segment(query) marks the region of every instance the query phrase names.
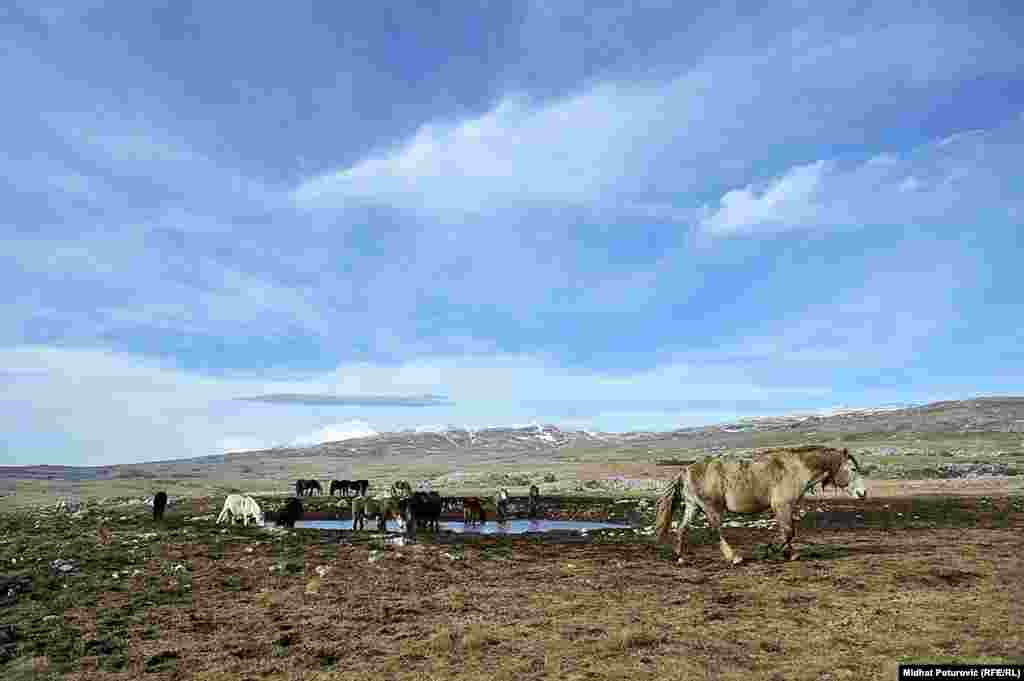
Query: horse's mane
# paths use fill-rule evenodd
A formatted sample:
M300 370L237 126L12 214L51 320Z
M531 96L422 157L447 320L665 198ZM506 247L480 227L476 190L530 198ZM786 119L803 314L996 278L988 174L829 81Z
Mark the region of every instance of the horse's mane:
M860 469L858 462L849 453L847 449L840 449L819 445L802 445L802 446L774 448L757 452L753 457L761 459L779 455L786 456L795 456L810 469L828 473L830 478L838 473L842 467L845 458L849 457L856 470Z

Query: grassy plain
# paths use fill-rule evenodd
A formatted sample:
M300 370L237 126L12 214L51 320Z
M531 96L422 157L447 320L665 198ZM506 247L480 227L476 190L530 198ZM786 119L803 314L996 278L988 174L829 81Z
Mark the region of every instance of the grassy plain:
M284 531L214 525L220 499L192 498L170 509L164 522L155 524L144 505L95 505L77 517L49 512L10 511L0 516L0 562L7 577L31 577L31 587L0 610L0 623L14 623L18 640L0 675L11 681L46 679L578 679L815 679L894 678L897 662L913 660L1022 660L1021 556L1024 498L1016 496L848 498L808 498L798 534L805 556L796 562L777 562L762 555L771 530L729 528L730 541L753 559L740 567L726 566L706 530L694 530L691 561L681 566L643 534L616 530L583 536L421 536L415 544L394 547L374 533L302 530ZM604 517L630 514L649 524L651 512L607 498L549 498L552 517ZM73 561L74 569L65 574L51 566L56 559ZM325 498L308 504L329 513L334 501ZM260 501L270 508L279 500L267 497Z

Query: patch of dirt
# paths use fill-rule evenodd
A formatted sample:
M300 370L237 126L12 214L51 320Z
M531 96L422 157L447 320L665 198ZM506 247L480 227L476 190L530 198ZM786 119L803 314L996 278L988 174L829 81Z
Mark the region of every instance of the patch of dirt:
M871 479L867 481L868 496L884 498L932 495L967 496L982 496L1003 495L1016 491L1024 491L1024 481L1020 480L1020 476L962 479L908 480L881 480Z
M37 578L31 591L1 612L20 631L16 657L0 668L5 681L36 679L42 658L55 678L90 680L171 679L465 679L848 678L893 678L898 661L949 658L1018 659L1024 646L1018 608L1024 507L1020 499L967 497L949 499L901 498L815 500L807 508L837 522L801 522L796 547L809 557L794 561L757 560L757 547L775 537L769 529L727 528L728 541L750 560L736 568L723 562L716 542L695 532L683 566L666 549L638 536L610 538L446 535L443 543L422 535L417 543L399 547L352 541L352 532L271 532L171 519L157 527L142 513L114 523L110 547L97 543L93 517L37 526L0 517L0 566L15 560ZM58 554L81 565L74 576L48 575L46 566ZM562 505L581 508L584 500L575 497Z

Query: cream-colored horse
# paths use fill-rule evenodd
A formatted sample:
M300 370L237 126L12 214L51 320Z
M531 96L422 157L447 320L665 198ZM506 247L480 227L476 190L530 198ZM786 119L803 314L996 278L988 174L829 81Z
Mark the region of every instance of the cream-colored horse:
M684 518L678 529L675 552L681 558L686 546L686 531L698 511L703 511L712 529L718 533L721 552L726 560L738 565L742 559L727 542L721 532L722 514L726 511L744 514L758 513L770 509L774 511L779 527L782 552L793 559L799 557L789 549L795 535L794 516L796 505L808 491L818 484L832 484L861 499L866 497L865 481L858 463L848 451L818 446L769 450L758 455L751 461L727 461L707 459L692 464L668 486L659 498L656 525L657 542L663 542L668 535L673 514L682 499L685 503Z
M232 523L241 518L244 525L248 525L250 516L256 525L264 526L264 516L258 504L252 497L238 494L230 494L226 499L222 510L217 520L217 524L225 522Z

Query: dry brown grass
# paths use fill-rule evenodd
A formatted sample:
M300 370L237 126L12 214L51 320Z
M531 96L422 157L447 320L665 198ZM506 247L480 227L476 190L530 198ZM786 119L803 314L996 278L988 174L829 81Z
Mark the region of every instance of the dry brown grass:
M297 532L272 541L250 530L167 535L134 565L143 573L131 580L111 581L109 568L72 579L68 590L44 588L6 612L40 636L67 632L53 642L57 651L91 640L111 640L125 660L120 668L111 666L111 655L82 649L69 666L32 648L0 670L2 678L20 681L66 671L66 680L127 681L134 679L382 679L609 679L892 678L901 659L1010 657L1024 648L1020 625L1022 505L998 518L987 506L970 499L941 513L972 511L974 523L953 527L805 529L797 540L819 548L819 558L780 563L753 560L737 568L724 564L714 544L694 544L689 566L681 567L644 539L622 544L568 544L511 537L484 537L463 546L458 562L442 558L452 547L427 543L381 551L381 560L369 564L370 545L321 544L318 534ZM82 557L100 550L117 559L123 542L152 527L116 527L110 546L103 546L94 529L71 537L83 547ZM771 535L770 531L731 529L730 542L746 553ZM95 579L96 593L64 607L88 579ZM0 544L0 563L14 555L14 544ZM60 619L40 626L51 607ZM187 574L168 571L175 564L188 564ZM331 566L321 578L314 576L319 565Z

